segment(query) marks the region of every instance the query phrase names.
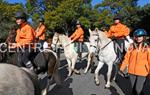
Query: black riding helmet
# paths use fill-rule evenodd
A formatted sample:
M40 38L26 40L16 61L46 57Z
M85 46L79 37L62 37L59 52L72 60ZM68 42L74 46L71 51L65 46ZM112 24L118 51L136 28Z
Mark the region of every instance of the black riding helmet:
M116 16L112 19L115 20L121 20L121 17L120 16Z
M16 12L15 16L16 20L18 18L25 19L26 20L27 19L27 15L23 12L19 11L20 12Z

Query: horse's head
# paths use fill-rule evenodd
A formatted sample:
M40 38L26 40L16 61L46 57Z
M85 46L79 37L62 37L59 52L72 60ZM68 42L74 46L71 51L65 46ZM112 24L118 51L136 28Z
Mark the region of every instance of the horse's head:
M56 49L56 46L59 41L59 34L55 32L54 36L53 34L52 44L51 45L52 49Z
M90 51L93 50L91 51L95 52L98 46L99 40L99 33L97 32L100 32L96 29L93 31L92 32L89 28L90 38L89 36L90 46Z

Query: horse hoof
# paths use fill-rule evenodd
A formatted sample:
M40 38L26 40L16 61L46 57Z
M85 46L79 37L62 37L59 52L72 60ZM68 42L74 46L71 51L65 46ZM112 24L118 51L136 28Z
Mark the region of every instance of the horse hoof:
M115 78L114 76L113 81L116 81L116 77Z
M87 74L87 70L86 71L85 69L84 74Z
M96 85L97 86L101 85L100 84L100 82L95 80L96 78L94 76L94 82Z
M109 89L111 87L106 85L105 84L105 89Z
M91 73L93 74L95 72L94 69L91 69Z
M69 72L68 76L69 78L72 74L72 70L71 72Z
M80 75L81 74L79 70L73 69L74 73Z
M82 74L78 71L79 72L75 72L75 74L80 75Z
M100 82L98 82L94 81L96 86L99 86L100 84Z
M106 87L105 85L105 89L109 89L111 87Z
M68 77L71 77L72 74L68 74Z

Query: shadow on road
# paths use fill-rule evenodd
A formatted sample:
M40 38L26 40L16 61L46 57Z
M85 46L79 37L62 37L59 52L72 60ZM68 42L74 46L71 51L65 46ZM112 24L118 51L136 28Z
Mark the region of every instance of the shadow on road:
M123 78L122 76L118 75L117 75L116 79L116 83L123 92L125 95L130 95L131 91L131 84L129 78Z
M108 89L111 91L111 95L120 95L117 91L115 87L112 86Z
M52 88L49 92L48 95L73 95L72 87L71 89L70 87L70 83L72 83L73 79L72 78L68 78L68 79L64 81L62 85L64 86L61 87L57 86L57 85Z

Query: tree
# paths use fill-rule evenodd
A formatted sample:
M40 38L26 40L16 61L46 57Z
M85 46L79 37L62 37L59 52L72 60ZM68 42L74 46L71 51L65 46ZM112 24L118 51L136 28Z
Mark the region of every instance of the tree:
M0 21L0 29L1 33L0 38L0 42L4 41L6 38L11 27L15 25L15 20L14 16L15 12L21 9L22 9L22 5L20 4L9 4L6 2L2 0L0 0L0 15L1 13L0 19L1 23Z
M132 27L132 25L138 21L139 21L139 19L136 13L137 13L138 8L137 5L137 1L139 0L105 0L95 6L96 10L97 8L100 14L99 17L98 21L99 19L100 23L101 26L110 25L113 23L113 19L115 16L119 16L122 17L122 22L131 27Z
M27 4L26 5L29 12L27 13L31 13L32 17L34 21L41 16L43 16L45 18L45 22L48 28L52 30L58 31L62 31L69 32L69 33L74 31L75 26L74 26L76 21L79 20L86 28L91 26L91 23L93 23L97 20L98 16L94 14L98 13L98 11L93 9L91 4L91 0L44 0L28 0Z
M149 28L150 22L150 17L149 19L150 15L150 4L148 4L146 5L142 7L141 6L137 13L137 15L138 15L140 20L136 23L134 27L135 29L140 28L142 28L146 30L146 32L147 30L149 35L150 35L149 30L150 32L150 26Z

